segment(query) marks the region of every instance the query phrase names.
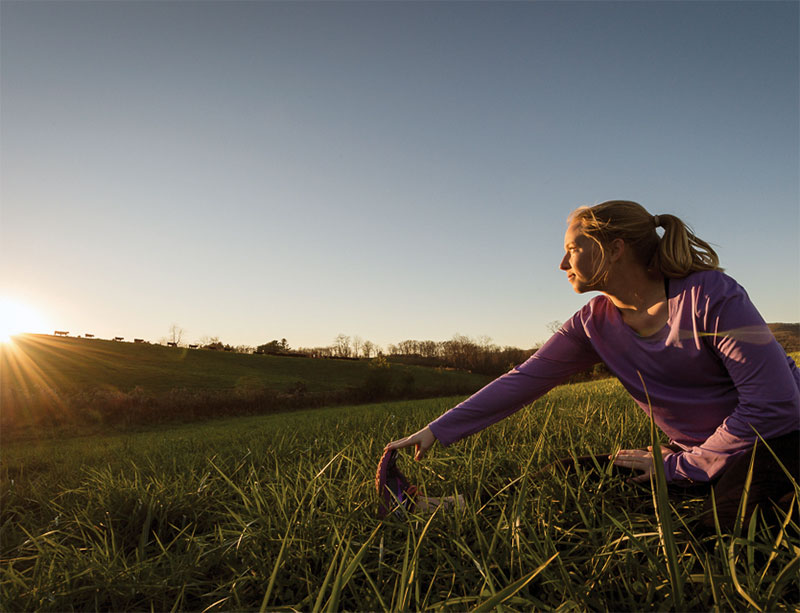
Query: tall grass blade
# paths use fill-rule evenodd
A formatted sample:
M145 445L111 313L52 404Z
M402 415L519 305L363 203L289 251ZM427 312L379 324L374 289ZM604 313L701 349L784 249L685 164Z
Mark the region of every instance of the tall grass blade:
M259 609L259 613L264 613L268 604L271 595L273 590L279 569L283 560L287 545L290 540L290 536L293 529L291 524L287 529L282 540L282 543L278 554L275 560L272 572L269 579L268 584Z
M523 588L549 565L555 558L559 556L559 552L555 552L551 557L530 573L524 577L507 586L473 609L471 613L481 613L491 611L499 606L504 602L512 597Z
M773 601L787 583L793 580L797 582L798 571L800 568L800 554L796 555L779 573L768 590L767 595L767 605L766 610L771 610Z
M360 570L361 568L362 573L372 589L375 596L382 610L386 611L388 608L385 603L381 595L381 592L371 574L363 565L360 561L359 566Z
M748 469L745 480L733 530L734 537L740 535L747 511L747 504L752 483L752 479L756 454L756 447L759 445L757 440L751 454ZM734 540L730 542L733 544Z
M411 531L409 530L407 534L405 549L401 573L395 589L397 600L393 599L392 611L404 611L407 607L407 585L410 584L409 574L410 574Z
M382 527L382 525L378 525L368 537L357 552L344 570L342 577L342 585L347 585L358 567L360 566L362 560L368 551L372 541L378 532Z
M350 540L344 543L344 551L340 559L340 564L331 589L331 595L325 608L326 613L335 613L338 609L338 605L343 585L342 578L346 558L350 551ZM340 548L341 546L342 540L340 540Z
M736 569L736 562L737 556L733 555L733 543L736 539L732 538L732 542L730 552L728 556L728 561L731 581L739 595L743 598L757 611L764 611L747 593L742 587L738 579L738 575Z
M683 581L678 564L678 558L673 529L671 511L660 441L658 439L652 408L646 386L641 373L637 371L648 403L650 422L650 436L654 470L651 476L651 484L659 529L659 534L663 550L667 563L668 571L673 591L673 607L679 610L683 609Z
M313 613L318 613L322 608L323 600L329 584L334 572L339 554L342 548L338 546L335 550L324 579L321 585L318 589L317 597L312 610Z
M753 448L740 502L733 529L733 534L728 547L728 565L731 580L738 594L743 598L756 610L760 611L764 610L759 607L742 586L739 580L736 568L736 561L738 557L735 553L735 549L747 512L747 504L753 475L756 446L759 444L756 440L756 444ZM751 520L750 525L751 533L754 529L754 524ZM753 520L755 520L755 514L753 514Z

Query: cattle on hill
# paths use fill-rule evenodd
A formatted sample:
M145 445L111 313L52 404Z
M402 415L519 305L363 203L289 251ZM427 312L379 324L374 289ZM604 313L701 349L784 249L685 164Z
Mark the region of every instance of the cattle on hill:
M70 333L67 331L59 331L58 330L54 331L54 333L55 336L66 336Z

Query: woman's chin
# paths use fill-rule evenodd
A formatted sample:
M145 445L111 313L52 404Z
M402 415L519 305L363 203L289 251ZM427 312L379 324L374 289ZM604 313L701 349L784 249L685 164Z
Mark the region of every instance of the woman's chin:
M574 280L570 280L570 283L574 291L579 294L584 293L586 290L583 284L578 281Z
M595 291L601 291L598 287L593 286L583 283L577 283L573 282L572 284L574 292L580 294Z

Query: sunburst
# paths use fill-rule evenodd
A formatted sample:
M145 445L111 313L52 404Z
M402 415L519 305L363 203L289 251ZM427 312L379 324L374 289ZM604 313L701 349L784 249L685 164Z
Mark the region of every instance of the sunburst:
M39 311L24 302L0 295L0 343L9 343L13 336L24 333L45 333L48 328L46 320Z

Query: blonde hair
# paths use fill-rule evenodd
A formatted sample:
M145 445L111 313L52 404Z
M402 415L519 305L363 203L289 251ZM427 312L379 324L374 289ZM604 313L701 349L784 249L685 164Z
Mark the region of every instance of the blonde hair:
M614 200L588 207L580 207L570 214L568 222L581 221L582 233L594 241L600 248L600 264L597 277L603 278L608 270L605 264L606 256L604 246L616 239L622 239L633 252L641 264L649 270L657 271L669 278L682 278L692 272L706 270L721 270L717 254L709 244L696 236L682 220L675 216L667 214L653 216L641 205L632 201ZM663 237L659 237L656 227L664 228Z

